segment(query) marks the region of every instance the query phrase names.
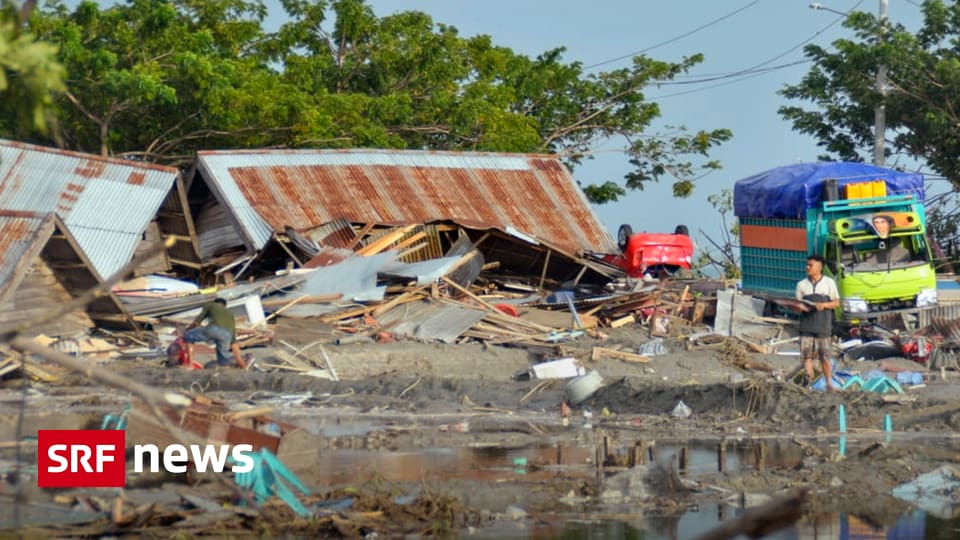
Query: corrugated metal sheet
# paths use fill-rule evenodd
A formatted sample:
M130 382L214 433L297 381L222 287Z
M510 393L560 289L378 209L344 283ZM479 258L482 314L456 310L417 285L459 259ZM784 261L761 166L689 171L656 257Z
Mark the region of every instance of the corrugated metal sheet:
M424 341L438 341L446 343L452 343L487 314L483 311L450 304L421 301L397 306L382 315L378 319L384 330L394 334Z
M52 231L53 225L53 214L37 214L25 212L6 212L0 211L0 301L4 300L11 291L12 285L17 282L18 272L23 272L23 268L18 268L18 264L29 264L33 261L25 261L31 251L38 254L42 246L37 245L40 241L45 242Z
M176 169L24 144L0 139L0 210L47 213L54 212L61 217L101 277L108 278L132 258L142 234L172 188L178 173Z
M573 253L582 251L615 252L616 246L564 165L555 157L542 155L459 153L382 150L200 151L198 169L218 198L236 216L249 247L260 250L274 232L282 232L287 225L302 231L341 217L357 223L374 223L397 225L449 220L474 228L513 229Z
M960 319L960 304L956 303L943 303L933 308L920 311L918 314L919 326L922 328L937 323L946 323L955 321Z

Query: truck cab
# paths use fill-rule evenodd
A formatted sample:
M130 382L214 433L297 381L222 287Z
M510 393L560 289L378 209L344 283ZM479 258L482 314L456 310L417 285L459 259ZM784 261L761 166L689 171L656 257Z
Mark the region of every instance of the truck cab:
M827 219L822 236L822 251L827 263L827 271L837 282L842 301L841 306L843 319L856 319L870 313L889 312L894 310L931 307L937 303L936 277L931 264L931 250L926 238L922 205L917 205L910 196L902 197L890 197L864 208L863 203L850 204L847 200L824 204L823 216Z

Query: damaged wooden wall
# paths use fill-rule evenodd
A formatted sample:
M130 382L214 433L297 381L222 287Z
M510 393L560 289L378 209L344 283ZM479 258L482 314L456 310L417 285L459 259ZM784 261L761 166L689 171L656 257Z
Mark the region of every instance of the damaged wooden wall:
M52 269L41 258L37 258L27 272L9 300L0 306L0 325L11 323L22 323L49 312L73 298L65 286L58 281ZM52 337L61 336L72 336L79 333L85 333L95 325L85 311L77 311L43 325L26 329L24 334L30 336L45 334Z

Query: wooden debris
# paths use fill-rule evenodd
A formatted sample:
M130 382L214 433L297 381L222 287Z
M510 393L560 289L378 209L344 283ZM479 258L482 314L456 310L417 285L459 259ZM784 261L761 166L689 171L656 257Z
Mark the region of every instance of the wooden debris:
M591 361L598 361L604 358L612 358L631 363L649 363L652 359L647 356L638 354L630 353L613 349L600 347L593 347L590 358Z
M630 314L614 320L609 323L609 327L613 328L617 328L631 324L635 324L636 320L633 314Z

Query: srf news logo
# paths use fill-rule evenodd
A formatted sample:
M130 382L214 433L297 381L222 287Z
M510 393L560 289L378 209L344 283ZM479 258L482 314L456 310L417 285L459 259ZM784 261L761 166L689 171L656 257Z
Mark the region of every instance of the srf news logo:
M125 430L38 430L38 486L43 488L106 487L125 487L126 457ZM229 467L234 474L253 471L252 445L246 444L232 445L192 445L188 447L178 444L168 445L162 453L156 445L134 445L134 471L140 473L144 471L145 458L150 457L149 471L158 473L161 466L169 473L185 473L187 469L186 461L190 461L198 472L225 472L229 457L235 463Z

